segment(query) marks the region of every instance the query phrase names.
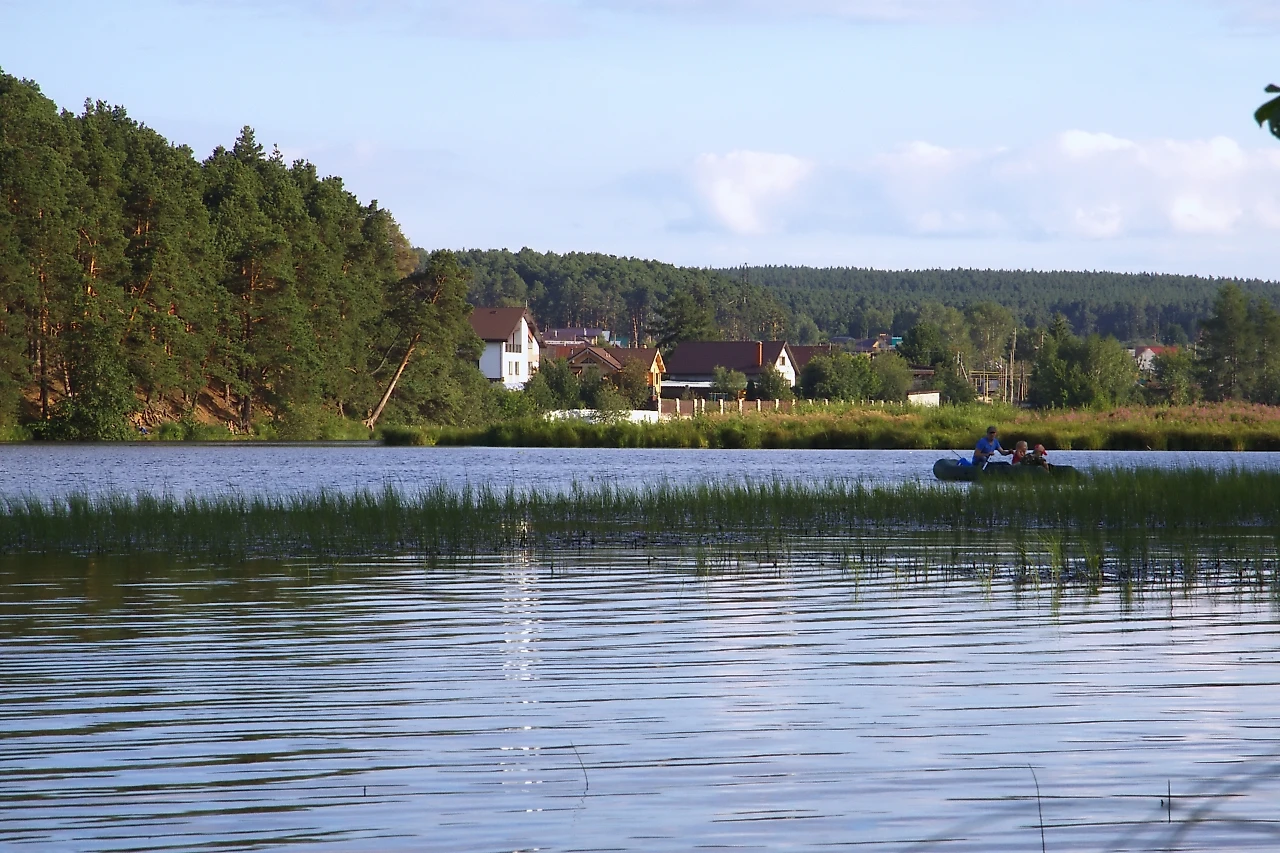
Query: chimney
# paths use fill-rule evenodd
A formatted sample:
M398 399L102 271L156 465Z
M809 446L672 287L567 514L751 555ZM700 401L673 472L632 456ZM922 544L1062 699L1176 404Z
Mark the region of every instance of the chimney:
M763 343L758 341L757 342L757 349L756 366L763 366Z

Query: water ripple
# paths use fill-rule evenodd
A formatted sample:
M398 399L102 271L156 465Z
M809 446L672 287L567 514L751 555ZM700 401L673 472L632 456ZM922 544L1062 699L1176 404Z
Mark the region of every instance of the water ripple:
M544 565L531 555L479 558L448 570L427 570L406 560L323 567L264 562L224 569L69 560L0 570L0 847L84 850L685 850L697 848L772 850L874 846L878 849L1025 850L1038 848L1041 809L1050 849L1272 849L1280 833L1270 809L1280 783L1274 699L1280 679L1274 602L1266 595L1147 590L1136 596L1033 593L965 579L908 582L890 572L853 575L821 568L818 554L783 565L700 576L672 555L585 552Z

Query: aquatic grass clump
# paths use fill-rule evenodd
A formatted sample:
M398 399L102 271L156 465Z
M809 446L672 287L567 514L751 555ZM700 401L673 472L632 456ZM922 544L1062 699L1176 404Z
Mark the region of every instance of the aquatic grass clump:
M0 500L0 554L164 554L197 558L415 556L433 560L521 549L546 553L600 547L699 549L708 564L742 558L775 563L802 551L856 550L865 561L868 543L878 543L876 562L896 564L900 552L919 563L923 549L948 555L927 561L991 577L1005 565L1020 583L1082 581L1095 586L1106 577L1126 581L1159 575L1194 584L1207 573L1271 584L1280 576L1280 472L1240 470L1106 471L1069 483L1022 480L967 486L919 482L884 484L782 480L677 484L665 482L637 489L604 484L547 492L439 485L413 494L394 489L276 495L159 496L144 494L77 495L44 501L28 496Z

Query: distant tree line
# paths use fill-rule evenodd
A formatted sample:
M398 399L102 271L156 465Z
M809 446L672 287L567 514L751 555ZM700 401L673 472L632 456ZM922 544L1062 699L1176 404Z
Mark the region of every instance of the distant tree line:
M1276 303L1280 296L1280 284L1270 281L1211 278L1181 275L955 269L949 270L889 271L868 269L765 266L720 271L766 290L786 307L791 329L797 332L812 326L827 336L869 337L883 331L903 334L920 320L925 306L940 305L961 309L987 301L1009 310L1019 325L1030 328L1047 326L1057 315L1065 318L1074 334L1086 337L1094 333L1128 342L1183 344L1194 335L1199 321L1207 316L1218 288L1232 283L1251 295Z
M469 250L458 253L461 262L471 274L469 297L477 306L528 306L543 327L588 327L608 329L637 343L651 339L665 346L689 339L779 339L787 335L789 314L764 287L753 286L709 270L673 266L665 263L591 253L541 253L525 248L518 252Z

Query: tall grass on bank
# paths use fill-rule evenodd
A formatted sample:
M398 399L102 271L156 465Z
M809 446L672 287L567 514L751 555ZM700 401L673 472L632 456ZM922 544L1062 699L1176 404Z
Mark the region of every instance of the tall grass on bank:
M171 497L115 495L58 499L10 498L0 503L0 554L161 554L190 558L420 556L429 559L526 549L548 553L593 547L735 549L784 555L798 549L837 549L917 534L928 536L930 561L955 567L986 565L992 552L1015 554L1019 572L1054 578L1071 575L1134 577L1156 572L1198 572L1197 566L1230 563L1255 574L1274 575L1280 553L1280 472L1246 470L1108 471L1071 484L1019 482L987 485L771 482L662 484L636 489L596 486L555 493L436 488L411 496L397 491L261 496Z
M1227 403L1169 407L1137 407L1106 410L1023 410L1008 406L966 405L923 409L919 407L803 404L796 413L711 415L647 424L622 423L602 424L573 420L551 421L531 419L502 422L483 427L387 428L381 434L387 444L511 446L774 449L914 449L969 448L990 423L999 424L1006 444L1022 439L1054 449L1176 450L1232 451L1245 450L1280 450L1280 408L1241 403Z

